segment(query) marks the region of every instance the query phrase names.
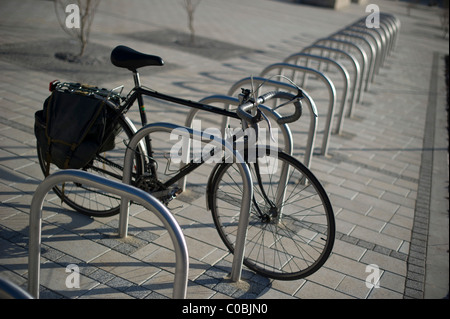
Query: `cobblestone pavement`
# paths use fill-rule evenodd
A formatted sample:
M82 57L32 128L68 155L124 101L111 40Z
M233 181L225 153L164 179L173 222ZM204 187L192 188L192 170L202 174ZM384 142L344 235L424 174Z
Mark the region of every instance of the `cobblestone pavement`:
M207 170L191 178L190 195L173 201L169 206L185 234L190 256L188 298L209 299L236 298L312 298L380 299L423 298L442 298L448 294L448 141L443 57L448 53L448 38L443 40L438 8L423 6L408 11L405 2L374 0L383 12L395 14L402 24L398 45L381 69L360 103L356 104L353 117L345 119L343 133L331 135L328 156L319 155L328 103L324 89L313 84L305 87L319 108L319 129L311 169L322 182L332 201L337 223L336 243L331 256L319 271L304 279L293 281L270 280L243 268L244 285L236 285L225 280L231 269L232 256L222 243L206 210L204 194ZM67 36L58 25L51 1L25 0L21 1L1 0L0 9L0 276L23 287L27 286L29 211L34 191L42 179L35 148L34 115L48 95L47 86L51 80L84 81L110 88L124 84L127 91L133 87L130 72L116 69L103 60L114 46L122 44L165 58L166 66L158 69L146 68L141 71L141 82L158 91L195 100L214 94L226 94L231 85L241 78L259 74L266 66L276 63L365 16L365 6L355 4L338 11L280 1L260 0L202 1L195 14L195 25L199 39L219 40L224 47L202 54L151 40L155 35L187 31L185 13L179 2L138 0L128 1L111 0L101 2L93 24L90 46L98 59L80 70L46 63L50 49L68 46ZM171 298L174 275L174 255L168 233L152 214L136 207L130 218L130 238L117 239L118 217L95 219L80 215L61 206L56 196L50 194L45 201L42 233L41 298ZM155 104L150 100L146 103L152 121L168 121L183 125L187 110L181 107ZM296 157L303 158L306 140L304 129L309 124L306 116L293 128ZM66 288L66 267L75 263L81 270L80 289ZM366 286L366 265L377 265L380 271L379 288ZM338 93L343 89L342 80L330 71ZM130 112L131 119L137 119L138 113Z

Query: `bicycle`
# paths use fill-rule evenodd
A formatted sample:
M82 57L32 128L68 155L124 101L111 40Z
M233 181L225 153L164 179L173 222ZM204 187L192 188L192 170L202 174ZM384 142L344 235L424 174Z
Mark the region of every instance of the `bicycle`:
M322 185L309 169L293 157L281 151L258 144L255 162L249 164L254 186L244 264L255 272L274 279L293 280L305 277L315 272L324 264L331 252L334 243L335 225L333 210L329 199ZM116 109L114 137L116 147L112 150L98 155L83 170L122 180L123 158L127 144L137 130L125 115L137 100L142 127L148 124L142 96L148 96L240 120L242 124L242 133L247 127L258 133L259 122L267 119L257 106L271 99L284 99L295 106L294 114L278 119L279 123L293 122L301 116L301 104L302 92L300 88L297 95L285 92L271 92L255 98L250 90L244 90L240 97L242 102L235 112L160 93L142 86L137 69L146 66L160 66L165 64L160 57L145 54L120 45L111 52L111 60L114 65L132 71L135 86L125 98L116 92L90 89L121 101L120 107ZM223 161L215 165L209 177L207 188L207 204L221 239L233 254L239 215L239 205L243 190L243 185L237 164ZM135 151L132 176L132 184L152 194L166 205L180 193L177 182L201 166L216 153L212 149L199 161L192 160L176 172L168 171L167 166L162 173L153 148L154 137L146 136ZM70 207L83 214L95 217L111 216L119 212L120 199L80 184L70 184L55 188L56 194ZM47 164L38 147L38 157L43 173L47 171ZM171 165L164 151L161 156ZM235 140L247 137L241 134ZM244 152L249 149L247 143Z

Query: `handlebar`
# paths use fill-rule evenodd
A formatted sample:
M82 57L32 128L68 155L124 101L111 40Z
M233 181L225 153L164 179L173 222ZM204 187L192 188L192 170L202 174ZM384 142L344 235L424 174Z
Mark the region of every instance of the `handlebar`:
M304 97L302 93L299 89L299 94L295 95L287 92L279 91L275 91L269 92L258 97L256 102L254 101L249 101L242 104L238 106L237 113L240 118L244 121L251 123L255 123L260 121L260 110L256 116L253 116L249 113L250 109L271 99L278 98L285 99L289 100L289 104L292 100L295 107L295 111L292 115L288 115L277 119L277 123L280 124L292 123L300 118L302 114L302 105L300 99Z

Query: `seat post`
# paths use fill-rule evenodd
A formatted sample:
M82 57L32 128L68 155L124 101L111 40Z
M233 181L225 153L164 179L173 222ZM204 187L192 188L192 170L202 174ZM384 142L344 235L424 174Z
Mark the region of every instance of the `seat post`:
M134 69L133 73L133 77L135 85L135 87L139 87L141 86L139 74L136 69L135 71Z

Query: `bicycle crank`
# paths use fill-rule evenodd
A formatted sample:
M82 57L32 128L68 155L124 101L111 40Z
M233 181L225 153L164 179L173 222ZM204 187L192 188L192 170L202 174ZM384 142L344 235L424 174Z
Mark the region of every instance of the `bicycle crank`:
M156 198L161 201L164 205L168 205L169 202L176 198L182 191L179 187L175 187L171 189L169 189L161 182L153 177L147 175L139 177L135 184L135 186L149 193Z

